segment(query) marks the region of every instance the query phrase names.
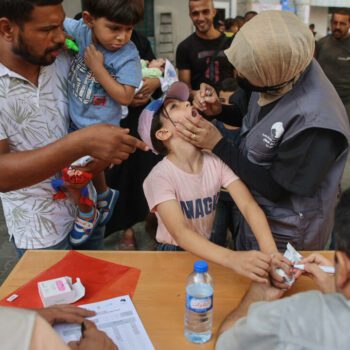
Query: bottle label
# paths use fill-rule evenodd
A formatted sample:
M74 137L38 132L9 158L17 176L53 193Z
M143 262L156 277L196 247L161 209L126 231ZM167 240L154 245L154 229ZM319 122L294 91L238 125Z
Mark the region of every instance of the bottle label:
M200 313L206 312L211 310L213 306L213 295L206 297L202 298L194 297L190 295L187 294L186 301L186 305L187 309L193 312Z

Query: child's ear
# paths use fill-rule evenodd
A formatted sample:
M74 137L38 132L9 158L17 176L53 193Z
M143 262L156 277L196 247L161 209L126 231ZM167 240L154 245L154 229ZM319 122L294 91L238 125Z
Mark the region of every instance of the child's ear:
M94 17L87 11L83 11L82 16L84 23L91 29L92 29L94 21Z
M155 134L156 138L161 141L166 141L171 137L172 133L166 129L164 128L160 128L162 129L157 130Z

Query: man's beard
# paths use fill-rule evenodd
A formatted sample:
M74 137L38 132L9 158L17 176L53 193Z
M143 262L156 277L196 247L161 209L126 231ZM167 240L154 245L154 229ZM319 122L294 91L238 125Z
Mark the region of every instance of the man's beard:
M31 53L30 49L25 42L21 34L19 34L18 39L17 46L13 47L12 49L13 53L20 57L24 60L34 65L45 66L52 64L55 61L56 57L49 56L49 52L57 51L63 48L63 44L57 45L53 48L49 49L46 50L42 56L37 56Z
M332 31L332 34L334 38L340 40L344 38L348 35L348 32L342 32L342 31L338 29L334 29L336 30Z

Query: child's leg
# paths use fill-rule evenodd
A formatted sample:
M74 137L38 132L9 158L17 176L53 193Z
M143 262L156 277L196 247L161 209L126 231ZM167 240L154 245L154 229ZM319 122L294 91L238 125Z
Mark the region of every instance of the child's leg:
M100 226L104 226L110 219L112 217L113 211L119 196L119 191L109 188L106 183L104 171L94 176L93 183L97 192L97 207L100 213L101 218L99 224Z
M230 213L230 201L232 201L227 192L221 190L220 193L218 203L216 209L215 217L212 231L210 240L214 243L223 247L226 247L227 237L227 229L229 229L231 211Z
M95 206L80 202L81 194L81 189L67 188L68 193L70 198L77 204L79 210L72 230L69 237L70 242L73 246L77 246L82 244L89 239L98 223L99 219L99 213Z
M132 228L133 227L130 227L123 232L119 246L119 250L125 250L127 251L136 250L135 240L134 236L134 232Z
M103 193L109 190L105 180L105 176L104 172L102 172L98 174L93 178L93 183L98 195Z
M226 241L228 224L227 210L226 207L226 203L219 200L216 211L215 218L210 240L214 243L223 247L227 246L226 245Z
M184 249L183 249L179 246L174 245L170 244L158 243L156 249L158 251L184 251Z

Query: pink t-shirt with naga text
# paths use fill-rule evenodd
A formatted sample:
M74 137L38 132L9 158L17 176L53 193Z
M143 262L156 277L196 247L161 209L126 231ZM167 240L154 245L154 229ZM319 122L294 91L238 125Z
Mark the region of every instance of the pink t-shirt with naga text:
M179 168L169 160L165 158L155 166L145 180L143 185L144 191L150 210L156 214L158 221L158 225L156 239L159 243L163 243L177 245L177 244L166 228L157 212L157 205L170 200L174 200L178 201L188 225L195 231L209 240L213 224L217 204L221 187L226 187L238 178L229 167L222 162L219 158L214 155L203 152L203 166L201 171L197 174L187 173Z

